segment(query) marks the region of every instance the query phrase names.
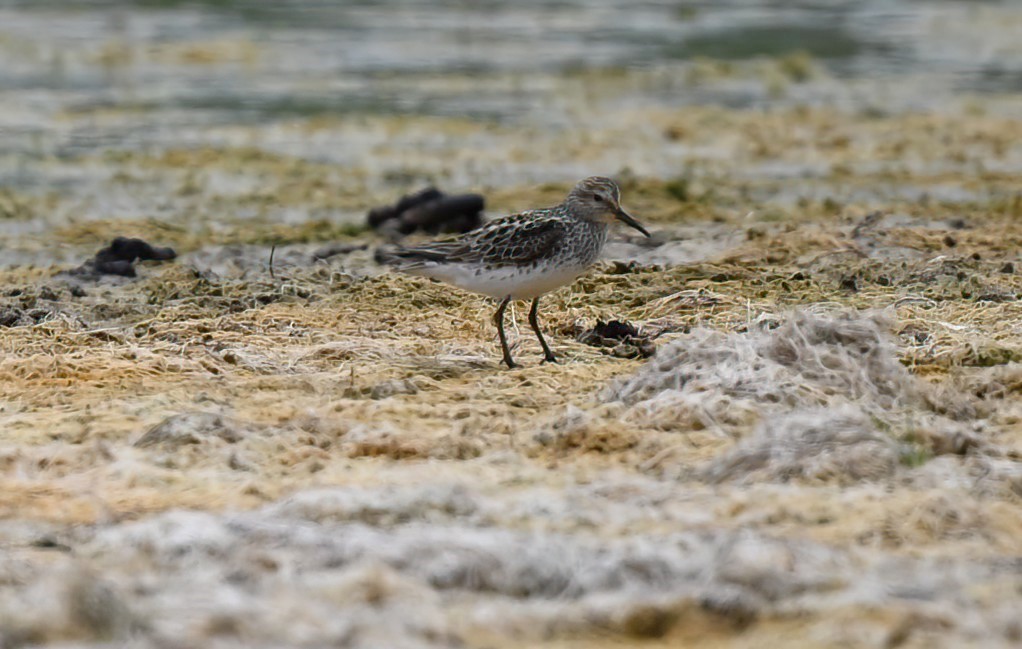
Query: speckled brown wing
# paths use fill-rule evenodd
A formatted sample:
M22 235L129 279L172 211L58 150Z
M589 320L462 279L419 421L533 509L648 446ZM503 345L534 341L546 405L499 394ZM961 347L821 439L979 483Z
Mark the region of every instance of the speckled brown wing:
M547 211L543 210L512 215L492 222L481 228L464 236L460 241L462 245L448 253L445 260L450 263L460 263L483 264L491 266L526 265L548 256L564 242L567 232L564 220Z

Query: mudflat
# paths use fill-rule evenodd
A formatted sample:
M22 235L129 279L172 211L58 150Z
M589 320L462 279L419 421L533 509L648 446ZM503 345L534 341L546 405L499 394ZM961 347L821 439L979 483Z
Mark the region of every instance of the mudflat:
M699 50L692 59L580 69L495 70L479 83L534 106L515 119L475 96L477 72L455 64L439 70L353 73L352 87L390 98L384 109L355 102L343 115L316 90L271 84L286 62L315 69L285 30L265 42L254 36L274 18L200 6L116 11L100 3L81 15L80 56L53 63L69 37L51 25L34 51L14 31L42 25L52 9L2 8L0 49L12 56L0 122L11 134L0 158L0 646L112 646L550 646L825 647L1017 646L1022 544L1022 330L1022 99L1009 84L961 87L961 71L921 65L896 78L856 75L854 65L884 50L817 51L744 59ZM617 230L604 261L575 283L544 298L544 328L560 363L543 365L521 303L508 333L522 369L502 369L490 301L431 281L389 273L372 261L379 237L363 225L366 211L428 184L485 195L489 216L557 203L576 180L593 172L616 176L624 205L654 231L650 241ZM176 259L136 263L136 277L81 275L73 270L118 235L174 248ZM955 44L1022 19L1008 8L985 6L963 16L926 15L914 43L936 34ZM243 97L181 93L173 80L222 79L252 75ZM596 340L585 332L612 319L633 324L642 340ZM416 75L415 110L398 110L411 72ZM158 83L162 79L193 102L165 102ZM471 115L451 109L454 96L476 97ZM363 21L403 20L381 9L365 9ZM158 23L183 30L158 38L147 29ZM29 82L43 73L64 74L63 81Z

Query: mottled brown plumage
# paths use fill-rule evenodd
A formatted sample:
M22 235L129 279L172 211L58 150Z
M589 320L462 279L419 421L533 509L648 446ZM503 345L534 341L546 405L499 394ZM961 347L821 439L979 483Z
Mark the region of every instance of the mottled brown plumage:
M543 349L545 361L554 362L555 358L542 335L537 320L538 299L542 294L571 282L598 259L606 241L608 225L615 220L620 220L649 237L648 231L619 206L619 189L611 179L591 176L577 184L562 203L554 207L527 211L495 220L454 240L433 242L414 248L400 249L389 254L386 260L402 271L443 280L465 289L491 296L502 301L494 318L501 341L504 362L510 367L515 366L507 344L503 326L503 314L511 299L533 299L529 318Z

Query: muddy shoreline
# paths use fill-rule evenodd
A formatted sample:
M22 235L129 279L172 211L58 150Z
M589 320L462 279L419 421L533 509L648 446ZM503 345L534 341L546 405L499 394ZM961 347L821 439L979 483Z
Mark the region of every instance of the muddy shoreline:
M12 646L65 640L80 644L127 638L159 647L173 637L195 643L341 641L353 644L521 646L539 641L597 647L644 636L697 646L742 646L796 636L867 646L895 641L1011 644L1017 631L1008 608L1015 588L1020 488L1017 383L1022 346L1016 341L1018 206L931 206L914 219L911 206L895 204L872 218L853 208L825 218L812 203L786 220L746 221L711 200L680 204L669 182L636 179L624 195L658 218L653 246L623 236L594 271L548 299L547 329L563 364L541 367L526 330L511 335L526 368L502 371L488 319L492 304L434 283L381 272L367 248L316 262L317 242L284 244L270 276L267 243L199 245L170 263L140 263L137 277L81 281L52 268L9 268L1 312L18 314L1 332L5 444L2 510L9 596L1 627ZM807 396L775 417L776 397L748 397L740 386L690 383L724 361L742 374L763 363L738 351L756 336L769 340L802 313L827 322L883 314L863 331L886 342L875 349L842 332L794 355L822 359L823 376L799 370L780 394ZM622 359L574 340L580 328L621 317L652 334L661 354L648 361ZM841 384L814 384L842 367L834 362L877 363L909 383L865 419L856 411L873 398ZM678 370L695 389L685 397L654 382L641 403L612 392L656 363L683 362L689 344L722 356ZM806 422L845 432L797 450ZM320 602L295 624L294 610L312 591ZM38 591L54 603L33 612L24 607ZM374 246L374 235L362 233L340 239ZM573 572L557 568L561 554L572 557ZM685 212L684 224L673 225L666 214ZM189 238L163 238L187 251ZM1000 192L998 176L980 191ZM775 383L751 374L749 386Z

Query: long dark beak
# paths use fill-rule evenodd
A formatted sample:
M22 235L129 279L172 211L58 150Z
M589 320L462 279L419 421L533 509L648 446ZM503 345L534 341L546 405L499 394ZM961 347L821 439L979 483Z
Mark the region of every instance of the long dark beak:
M635 218L619 207L614 210L617 217L625 224L639 231L647 237L651 237L650 233L646 230L642 224L638 222Z

